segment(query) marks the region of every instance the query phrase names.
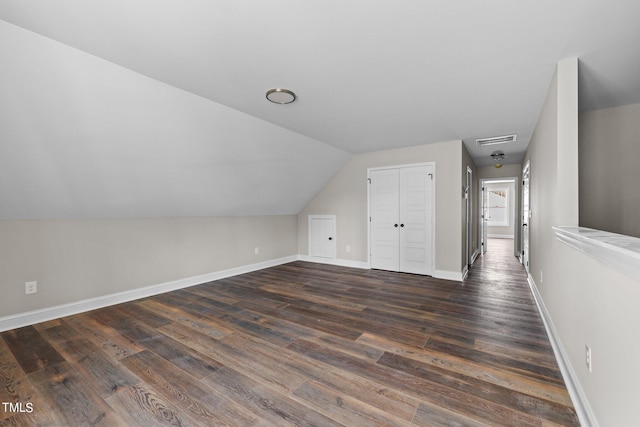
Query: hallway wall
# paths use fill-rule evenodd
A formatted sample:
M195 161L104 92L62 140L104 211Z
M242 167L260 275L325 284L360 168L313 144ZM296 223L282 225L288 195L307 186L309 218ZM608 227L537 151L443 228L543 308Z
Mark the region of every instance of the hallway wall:
M640 319L637 303L640 299L640 282L632 278L559 241L555 236L553 226L578 226L578 126L577 59L571 58L560 62L554 76L541 114L525 157L531 164L530 280L542 299L579 392L583 395L598 424L604 426L634 426L637 422L640 391L640 367L637 362L637 356L640 352L640 341L635 339ZM589 372L585 364L585 344L592 348L593 372Z

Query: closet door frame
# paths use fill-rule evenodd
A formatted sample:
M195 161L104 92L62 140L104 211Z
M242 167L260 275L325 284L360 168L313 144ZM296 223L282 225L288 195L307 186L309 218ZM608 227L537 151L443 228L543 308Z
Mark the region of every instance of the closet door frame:
M432 174L431 185L431 210L430 214L431 218L431 224L426 224L430 228L431 242L429 243L430 249L430 254L428 262L429 275L435 274L436 251L435 253L436 229L436 166L435 162L421 162L423 163L402 164L368 168L367 173L367 232L368 262L369 268L371 268L372 252L372 224L371 220L372 216L371 207L371 177L372 171L378 171L392 169L397 169L427 166L431 167Z

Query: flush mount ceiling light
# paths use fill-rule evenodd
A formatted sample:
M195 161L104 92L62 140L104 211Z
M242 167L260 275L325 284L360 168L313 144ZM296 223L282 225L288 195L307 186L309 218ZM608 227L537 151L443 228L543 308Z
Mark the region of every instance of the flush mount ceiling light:
M271 102L278 104L288 104L294 102L296 98L296 96L294 92L287 89L279 88L275 88L267 91L266 94L266 98Z
M477 146L481 147L489 145L493 145L500 144L515 142L517 138L517 134L511 134L513 135L508 135L495 137L476 139Z
M504 153L500 151L496 151L489 156L496 162L494 166L496 167L494 168L501 168L503 163L499 163L506 158L505 154Z
M503 160L505 158L505 154L504 153L500 151L496 151L489 156L495 161Z

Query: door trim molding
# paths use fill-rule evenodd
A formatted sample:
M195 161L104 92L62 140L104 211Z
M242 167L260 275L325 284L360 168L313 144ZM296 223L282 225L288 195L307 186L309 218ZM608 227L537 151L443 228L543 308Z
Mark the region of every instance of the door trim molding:
M502 237L514 239L514 245L513 252L514 256L520 256L520 249L522 244L521 231L520 213L522 206L522 201L520 195L521 190L520 179L517 175L497 178L481 178L479 181L479 189L480 201L478 205L479 212L478 225L478 232L480 241L479 246L482 252L486 252L487 245L484 241L484 232L483 213L485 201L483 195L483 190L487 184L498 183L513 184L514 188L513 201L513 210L511 220L511 225L507 227L514 233L508 235L498 235L486 233L486 238ZM488 224L486 228L490 227Z

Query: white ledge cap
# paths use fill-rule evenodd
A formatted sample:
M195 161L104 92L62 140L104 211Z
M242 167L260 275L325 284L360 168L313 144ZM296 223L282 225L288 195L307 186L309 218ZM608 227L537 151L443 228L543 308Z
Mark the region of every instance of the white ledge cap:
M635 279L640 281L640 238L582 227L553 227L556 236L559 240L604 263Z

